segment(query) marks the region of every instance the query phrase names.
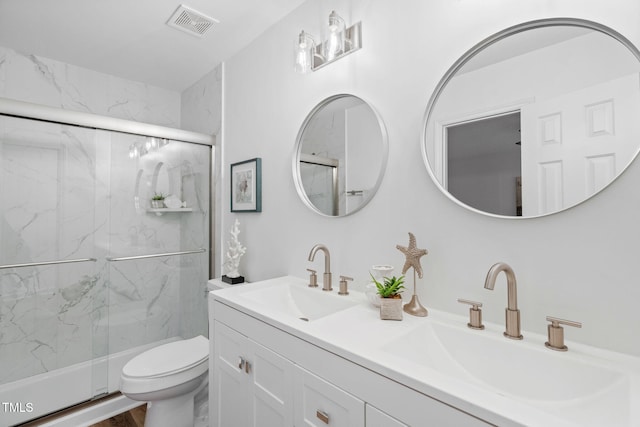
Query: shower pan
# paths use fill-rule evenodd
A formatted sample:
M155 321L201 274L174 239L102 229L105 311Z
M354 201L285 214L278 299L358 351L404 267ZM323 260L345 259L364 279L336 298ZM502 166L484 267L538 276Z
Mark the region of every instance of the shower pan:
M210 193L213 137L149 125L0 100L0 134L0 378L1 426L13 425L117 391L121 367L134 355L157 344L207 333L206 300L202 297L209 274L210 252ZM171 195L172 207L151 208L151 199L155 194Z

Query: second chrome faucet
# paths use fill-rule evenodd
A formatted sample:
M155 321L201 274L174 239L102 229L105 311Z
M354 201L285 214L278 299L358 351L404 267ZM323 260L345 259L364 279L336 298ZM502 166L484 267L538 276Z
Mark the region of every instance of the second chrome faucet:
M524 337L521 333L520 318L520 311L517 306L517 287L515 274L510 265L500 262L493 265L490 269L487 275L484 286L485 289L493 290L495 285L496 278L500 272L504 272L507 280L507 294L508 302L505 311L505 318L506 328L504 335L509 338L519 340Z

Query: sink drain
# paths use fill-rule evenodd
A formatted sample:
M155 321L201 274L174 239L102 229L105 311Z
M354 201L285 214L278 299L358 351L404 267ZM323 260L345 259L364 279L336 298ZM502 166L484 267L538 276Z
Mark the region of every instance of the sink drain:
M299 319L307 322L309 321L309 319L305 317L300 317Z

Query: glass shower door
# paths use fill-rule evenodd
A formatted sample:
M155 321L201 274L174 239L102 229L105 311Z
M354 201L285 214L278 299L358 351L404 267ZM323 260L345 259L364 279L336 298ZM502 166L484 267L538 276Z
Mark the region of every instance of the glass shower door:
M209 272L209 191L211 160L211 147L171 140L111 132L110 220L108 268L109 274L109 350L114 355L137 351L172 340L207 334L207 324L205 290ZM153 196L164 196L162 207L152 207Z
M118 390L120 374L124 364L139 352L167 341L207 334L206 282L209 276L211 146L5 116L0 116L0 403L0 425L14 425ZM161 194L166 197L161 208L151 206L152 196Z
M0 118L0 401L9 403L2 415L10 424L36 417L85 400L106 391L106 372L96 369L95 361L106 354L106 337L94 329L94 325L107 313L103 250L97 243L106 232L101 212L96 209L108 193L108 181L101 181L96 167L100 154L96 146L96 130L4 116ZM56 392L62 388L66 389L64 394Z

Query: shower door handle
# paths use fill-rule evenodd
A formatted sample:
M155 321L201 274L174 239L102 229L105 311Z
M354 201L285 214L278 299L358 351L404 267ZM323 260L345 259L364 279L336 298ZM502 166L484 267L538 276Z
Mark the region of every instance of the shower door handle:
M106 257L106 261L112 262L132 260L152 258L158 257L173 256L201 253L207 250L203 248L193 250L189 250L177 252L171 252L152 254L131 256L121 257Z
M80 259L60 260L50 261L36 262L30 263L14 264L0 265L0 269L18 268L25 267L31 267L49 265L65 264L69 263L90 262L94 262L98 260L95 258L84 258Z

